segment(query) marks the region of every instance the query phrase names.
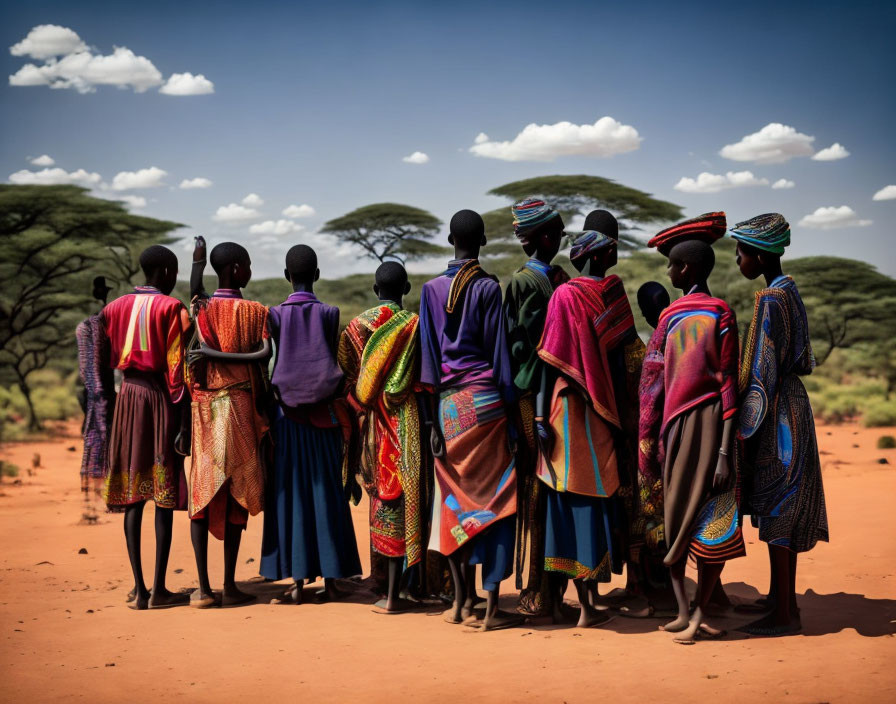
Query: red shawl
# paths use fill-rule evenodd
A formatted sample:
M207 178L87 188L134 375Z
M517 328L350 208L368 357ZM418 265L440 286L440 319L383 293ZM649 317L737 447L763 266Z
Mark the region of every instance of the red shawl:
M600 280L584 277L576 278L558 287L549 303L545 327L538 354L547 363L556 368L577 385L588 398L596 412L610 424L621 427L615 396L608 354L634 334L634 319L621 279L617 276L612 275Z

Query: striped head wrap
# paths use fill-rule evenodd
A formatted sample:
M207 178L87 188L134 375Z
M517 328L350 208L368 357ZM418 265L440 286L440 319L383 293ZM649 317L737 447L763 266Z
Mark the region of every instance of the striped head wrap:
M589 258L595 253L603 249L616 245L616 241L604 234L593 230L581 232L576 238L572 246L569 256L571 263L584 258Z
M514 205L511 209L514 219L514 232L520 240L526 241L531 230L553 218L559 216L559 213L548 205L541 199L534 197L530 197Z
M666 257L674 246L682 241L697 240L711 244L725 235L727 228L726 214L722 211L704 214L677 224L663 230L648 241L648 247L656 248Z
M790 225L780 213L766 213L736 224L730 231L730 235L733 239L761 250L778 255L783 254L785 249L791 242Z

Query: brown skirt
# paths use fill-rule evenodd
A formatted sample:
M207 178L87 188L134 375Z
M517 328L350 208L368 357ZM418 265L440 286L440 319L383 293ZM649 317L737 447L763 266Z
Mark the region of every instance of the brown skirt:
M109 444L109 463L102 496L110 511L122 511L131 504L153 499L159 508L186 509L187 492L182 458L173 448L178 429L176 412L163 377L159 374L137 372L127 370L115 406Z
M672 421L666 432L665 442L666 452L663 470L665 535L669 548L664 560L665 565L674 565L687 556L698 515L710 495L722 437L723 419L719 400L696 407L684 413Z

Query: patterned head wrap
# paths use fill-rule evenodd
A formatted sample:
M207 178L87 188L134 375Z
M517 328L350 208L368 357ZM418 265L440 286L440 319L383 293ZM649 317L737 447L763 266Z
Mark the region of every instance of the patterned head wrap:
M560 215L540 198L530 197L514 205L511 209L514 219L514 231L519 240L526 241L532 229Z
M616 245L616 241L604 234L593 230L581 232L573 243L569 257L571 262L590 257L597 252L603 249Z
M648 243L648 247L655 247L663 254L667 256L673 247L680 242L692 240L698 240L710 244L723 237L727 229L726 215L723 211L704 214L692 219L687 220L665 229L653 237Z
M733 239L761 250L780 255L784 253L784 249L790 244L790 225L780 213L766 213L736 224L730 231L730 235Z

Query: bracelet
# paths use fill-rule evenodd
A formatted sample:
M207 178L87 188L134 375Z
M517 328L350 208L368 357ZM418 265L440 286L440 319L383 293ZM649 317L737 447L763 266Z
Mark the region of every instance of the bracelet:
M544 417L539 416L535 416L534 420L537 422L544 422Z
M726 457L728 456L728 452L722 448L720 448L718 454Z

